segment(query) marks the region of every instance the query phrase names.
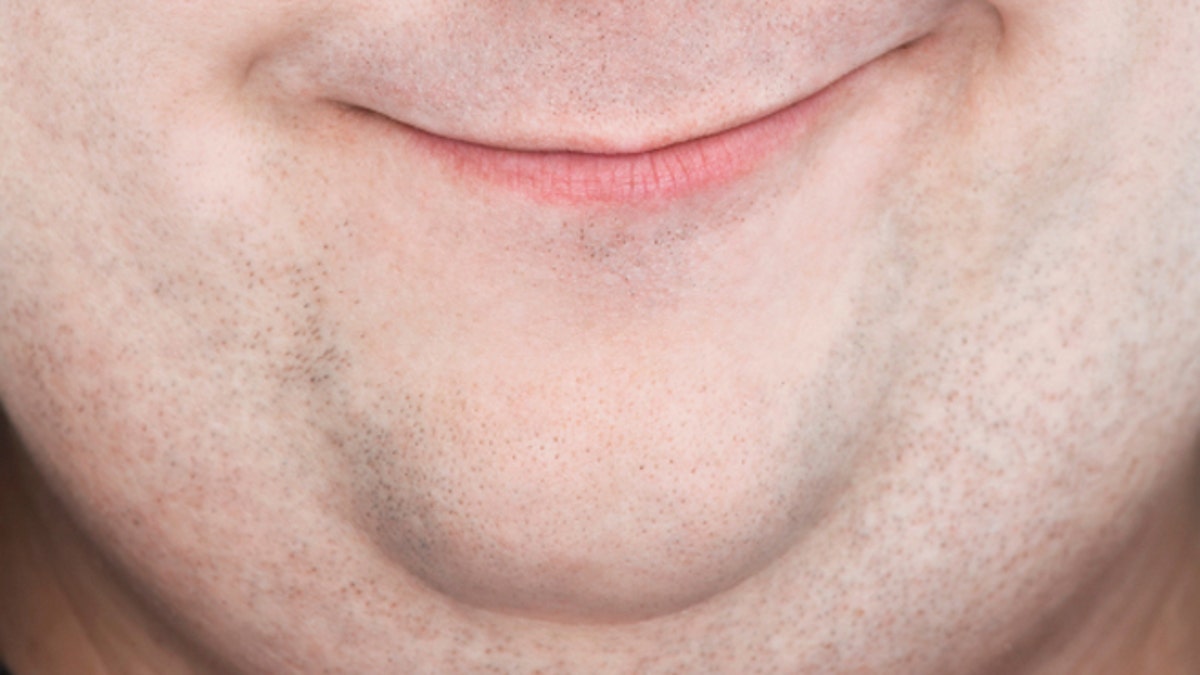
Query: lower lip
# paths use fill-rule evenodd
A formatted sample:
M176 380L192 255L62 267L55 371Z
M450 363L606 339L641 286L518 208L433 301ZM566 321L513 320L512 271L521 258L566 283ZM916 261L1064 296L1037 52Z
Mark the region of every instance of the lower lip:
M606 154L560 151L541 152L504 149L440 136L409 127L417 144L440 163L469 180L478 179L524 195L536 201L559 204L623 204L673 200L732 183L767 161L770 157L806 134L842 79L815 94L774 113L726 131L643 152L620 154Z

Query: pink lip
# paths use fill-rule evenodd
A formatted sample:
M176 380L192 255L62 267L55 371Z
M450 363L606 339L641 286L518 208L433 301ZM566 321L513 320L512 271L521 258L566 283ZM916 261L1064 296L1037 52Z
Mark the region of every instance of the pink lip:
M727 184L748 173L812 127L814 121L839 81L785 108L728 130L641 152L613 154L565 151L531 151L508 149L444 137L408 127L416 143L438 161L469 180L473 178L516 191L538 201L562 204L613 203L634 203L669 200Z

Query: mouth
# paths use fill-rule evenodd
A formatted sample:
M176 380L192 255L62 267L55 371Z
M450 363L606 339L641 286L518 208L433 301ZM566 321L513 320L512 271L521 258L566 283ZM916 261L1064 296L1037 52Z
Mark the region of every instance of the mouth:
M668 202L733 183L810 134L835 97L868 63L782 108L716 132L628 152L611 152L571 149L532 150L478 142L430 132L368 108L350 106L381 119L421 153L468 185L489 184L541 203L568 205L605 204L642 204L650 202Z

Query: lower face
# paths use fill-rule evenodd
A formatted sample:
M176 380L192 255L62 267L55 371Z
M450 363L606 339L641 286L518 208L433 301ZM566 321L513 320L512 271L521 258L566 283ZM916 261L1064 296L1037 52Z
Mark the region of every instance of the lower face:
M203 646L248 669L284 664L294 644L321 644L335 625L355 635L356 654L339 666L359 672L436 653L429 644L392 639L436 622L462 630L430 640L462 657L497 634L521 640L557 626L593 626L609 640L694 631L719 612L747 618L736 631L787 633L798 646L837 643L846 666L894 665L932 636L955 632L966 639L920 657L950 664L986 633L1018 640L1020 622L1074 592L1071 572L1114 556L1188 458L1189 433L1200 421L1200 284L1193 277L1200 239L1182 196L1198 182L1182 151L1145 134L1179 133L1180 110L1151 97L1176 66L1160 53L1132 59L1146 15L1127 24L1081 9L1069 26L976 2L946 3L915 40L887 49L828 89L819 107L752 166L684 191L563 195L516 185L439 156L390 119L331 101L290 67L287 39L233 55L189 49L184 20L159 19L136 40L85 23L75 8L0 8L23 31L0 49L0 395L46 481L126 579ZM228 62L257 66L234 79Z

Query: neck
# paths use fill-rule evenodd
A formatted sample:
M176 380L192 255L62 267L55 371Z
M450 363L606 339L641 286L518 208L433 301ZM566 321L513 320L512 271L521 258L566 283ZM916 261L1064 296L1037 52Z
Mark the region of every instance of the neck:
M194 665L204 660L185 656L188 652L161 622L155 621L135 593L131 593L78 528L25 455L11 429L0 412L0 596L6 600L0 604L0 661L16 675L31 673L58 675L174 674L211 672Z
M1122 554L1111 565L1093 572L1093 581L1083 586L1079 594L1059 611L1048 615L1030 642L1015 647L990 671L998 674L1061 675L1084 673L1099 675L1193 675L1200 660L1200 646L1195 637L1200 634L1200 469L1181 476L1170 494L1162 496L1141 534L1128 543Z
M173 635L119 579L57 502L0 417L0 598L0 659L17 674L184 673L226 673ZM1116 563L1093 573L1094 579L1069 606L1047 617L1034 642L1015 646L991 671L1004 674L1051 675L1086 672L1101 675L1190 675L1200 661L1200 648L1194 636L1200 635L1200 480L1188 475L1173 494L1164 496L1151 523Z

